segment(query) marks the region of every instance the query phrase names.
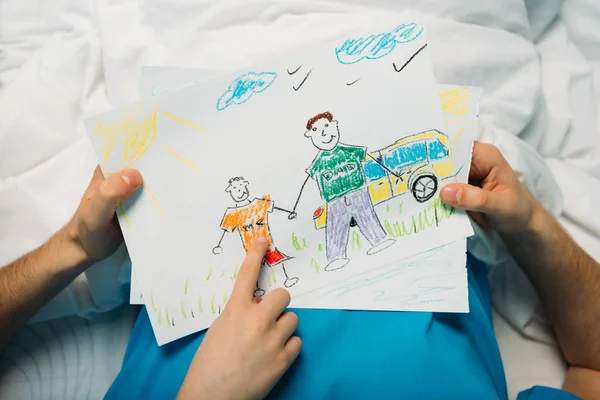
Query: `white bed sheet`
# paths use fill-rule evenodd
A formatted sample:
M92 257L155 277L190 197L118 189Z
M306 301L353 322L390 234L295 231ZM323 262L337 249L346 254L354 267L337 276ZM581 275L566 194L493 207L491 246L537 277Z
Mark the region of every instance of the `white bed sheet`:
M69 317L28 325L7 348L0 360L0 398L4 399L59 400L101 399L120 370L127 342L139 307L131 306L124 306L92 320L76 317Z
M401 1L263 1L227 2L203 1L63 1L7 0L0 3L0 238L0 266L40 244L70 217L96 163L81 123L83 114L132 100L136 95L137 73L142 64L219 68L252 64L265 54L309 41L342 28L338 24L323 23L338 14L359 11L362 4L386 13L411 6L423 13L428 27L436 77L441 82L484 86L481 117L490 140L499 145L533 191L555 212L577 241L594 256L600 259L600 218L592 207L600 200L600 160L598 156L600 84L600 12L594 0L502 1L441 0L426 2ZM540 382L558 387L565 371L555 346L532 342L521 334L552 343L544 323L536 319L537 299L518 270L500 251L489 252L489 242L474 242L470 247L498 264L491 276L495 306L520 333L501 319L495 319L511 397L519 390ZM123 250L79 279L37 317L43 319L65 315L96 316L127 301L128 258ZM17 372L0 372L0 394L11 393L7 398L26 398L51 380L58 387L75 387L70 374L61 375L49 363L41 362L36 369L26 356L18 356L11 370L34 370L27 385ZM127 332L132 319L116 318L105 332L91 321L89 330L98 330L98 344L124 348L125 340L111 336L111 331ZM60 345L52 346L70 364L80 343L61 333ZM113 375L91 368L88 372L104 391ZM104 365L106 353L99 350L80 364ZM43 357L43 346L31 347L31 358ZM39 329L42 338L55 336L50 328ZM537 150L543 158L531 157L528 149ZM68 393L78 394L86 385L79 385ZM62 332L58 321L46 325ZM244 49L222 55L224 48ZM524 368L526 359L537 368ZM88 392L96 398L99 389ZM7 366L7 354L0 363ZM517 134L528 146L515 139ZM513 285L520 278L523 286Z

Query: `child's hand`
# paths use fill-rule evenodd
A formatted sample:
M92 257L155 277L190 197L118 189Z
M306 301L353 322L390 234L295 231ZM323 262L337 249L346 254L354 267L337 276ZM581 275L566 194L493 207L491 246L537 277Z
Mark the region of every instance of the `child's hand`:
M233 292L222 314L217 318L208 331L191 364L178 396L180 398L243 399L255 399L264 397L271 389L297 357L301 348L300 337L292 336L297 326L298 320L296 314L284 311L290 302L290 295L285 289L276 289L261 300L253 295L265 252L268 246L266 238L257 238L254 243L240 269Z

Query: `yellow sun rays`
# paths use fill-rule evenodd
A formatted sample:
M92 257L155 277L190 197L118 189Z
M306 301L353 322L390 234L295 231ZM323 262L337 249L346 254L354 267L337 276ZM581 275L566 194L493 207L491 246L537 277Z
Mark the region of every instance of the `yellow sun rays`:
M157 208L161 215L164 215L164 213L158 202L156 198L152 192L149 188L146 183L143 183L143 188L149 195L153 201L155 205L156 209Z
M193 163L184 157L168 147L164 144L162 144L162 146L169 154L173 155L176 159L180 161L198 173L201 173L201 171L199 167L198 167Z
M93 133L101 145L100 152L104 163L108 163L112 159L111 165L121 165L120 170L108 171L108 175L113 175L126 168L135 167L136 162L140 159L152 148L157 136L157 118L159 110L158 103L147 114L143 114L143 106L141 105L125 109L106 120L102 118L96 125ZM161 144L163 149L181 163L196 173L201 174L201 170L194 162L175 151L165 144ZM163 111L162 115L177 123L182 124L200 132L209 133L207 129L193 122ZM161 215L165 214L157 198L144 181L142 189L150 197L155 207ZM119 204L119 210L126 225L132 228L132 223L123 206ZM120 162L114 162L116 157Z
M208 133L209 131L206 129L192 122L175 116L169 113L165 112L162 112L164 116L171 119L176 122L189 126L199 131Z
M464 128L461 128L456 135L450 147L450 149L453 149L457 142L459 138L462 134L464 130Z
M125 211L122 205L123 204L119 204L119 208L124 220L129 227L132 227L130 220L129 220Z
M161 144L162 148L179 161L196 172L200 174L201 170L198 166L191 161L180 154L176 152L164 144ZM162 115L176 122L190 127L201 132L205 132L208 133L208 130L192 122L182 118L173 115L167 112L163 112ZM143 183L143 188L150 196L155 206L162 216L164 213L156 197L149 188L147 184Z

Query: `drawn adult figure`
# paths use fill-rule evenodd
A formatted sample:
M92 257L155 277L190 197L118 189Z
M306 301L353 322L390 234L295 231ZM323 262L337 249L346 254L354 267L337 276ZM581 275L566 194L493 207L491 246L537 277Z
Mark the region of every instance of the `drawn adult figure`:
M342 268L348 264L349 260L346 256L346 252L349 236L351 219L355 221L362 234L366 237L372 246L366 253L370 255L379 252L395 243L395 239L388 238L376 214L368 192L366 177L361 163L366 160L367 152L365 147L344 144L339 142L340 138L338 123L330 112L324 112L313 117L308 120L304 136L311 139L312 143L319 151L312 163L306 171L308 175L301 188L290 218L296 217L295 211L305 185L310 177L317 182L322 198L327 202L326 247L326 252L328 263L324 270L330 271Z
M285 276L284 286L289 289L299 281L298 277L289 277L284 264L290 257L280 252L273 243L268 224L268 214L275 209L291 214L292 212L275 206L269 195L251 200L248 188L249 182L242 177L234 177L229 180L226 190L235 202L235 206L227 208L226 212L221 222L222 235L217 245L213 249L213 254L219 254L223 251L221 243L226 233L238 230L245 251L248 252L253 241L260 236L268 239L268 250L265 255L263 262L272 267L277 265L281 266ZM265 294L265 290L257 286L255 296L261 296Z

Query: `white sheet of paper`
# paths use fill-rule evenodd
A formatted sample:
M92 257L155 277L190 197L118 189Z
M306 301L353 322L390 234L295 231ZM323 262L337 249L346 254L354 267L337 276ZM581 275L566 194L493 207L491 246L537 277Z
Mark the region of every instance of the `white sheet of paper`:
M421 305L423 311L432 311L431 305L435 303L436 311L468 312L467 281L465 269L466 257L466 240L462 239L453 243L401 261L373 270L339 283L295 297L292 304L296 308L325 308L391 310L411 309L416 310ZM475 123L479 110L479 102L482 92L482 88L437 84L445 120L445 132L464 130L452 151L467 151L475 136ZM140 79L140 97L151 97L165 93L175 88L187 86L223 73L223 71L213 71L200 69L173 67L142 67ZM140 293L134 278L132 269L132 304L143 304ZM468 166L455 179L460 182L467 182ZM185 305L192 310L196 307L193 302ZM417 275L413 280L406 275ZM389 293L401 294L391 297ZM415 286L415 278L420 283Z
M236 206L226 189L230 178L243 175L249 183L251 199L271 194L275 207L291 209L298 191L306 176L305 170L318 152L304 136L306 120L319 112L331 111L338 122L342 143L369 146L369 153L382 149L383 157L390 153L389 146L403 137L443 127L437 96L427 59L419 56L413 60L414 67L399 74L392 69L390 75L371 72L383 64L382 59L368 60L351 65L352 72L327 55L336 47L332 44L305 54L296 54L303 62L260 67L242 78L245 85L259 89L252 95L235 95L232 102L227 101L240 86L238 76L224 76L90 119L86 123L106 174L134 164L145 176L145 190L124 205L124 232L133 262L144 267L136 273L160 345L208 326L226 302L240 261L244 254L238 231L227 233L220 247L227 250L217 256L211 254L222 233L221 222L227 207ZM374 206L388 239L401 237L392 247L372 255L365 254L371 246L356 228L351 229L347 253L350 263L340 270L327 272L325 229L315 230L312 213L324 204L315 181L309 180L297 209L298 217L290 222L285 211L268 213L270 232L279 251L293 258L285 261L288 275L300 279L289 290L295 296L336 283L389 263L468 236L472 231L466 215L439 208L439 201L417 202L407 193L397 195ZM264 270L259 285L268 291L282 284L284 271L278 264ZM399 46L389 57L407 59L422 45L418 39L404 47ZM297 80L288 70L302 64L313 66L309 80ZM197 299L199 313L188 312L185 299ZM352 85L351 92L344 91L349 76L359 76L359 84ZM261 222L253 220L243 228L257 229ZM207 260L204 265L190 266L190 260ZM355 169L339 169L340 177ZM347 195L346 206L358 198ZM433 222L434 213L440 224Z

